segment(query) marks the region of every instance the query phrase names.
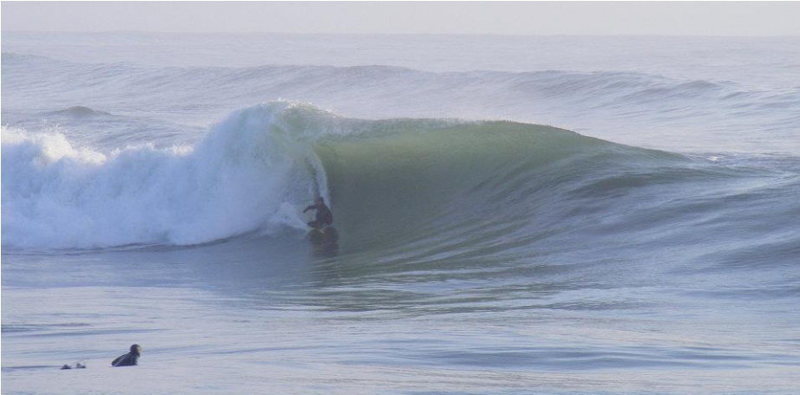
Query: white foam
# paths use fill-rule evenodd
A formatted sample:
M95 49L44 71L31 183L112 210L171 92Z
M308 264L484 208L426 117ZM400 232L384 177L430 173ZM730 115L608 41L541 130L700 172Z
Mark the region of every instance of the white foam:
M310 174L307 165L311 151L302 139L295 139L290 129L282 125L284 112L297 105L281 102L247 108L236 112L220 123L196 146L159 149L149 146L127 147L105 155L86 147L75 147L64 135L56 133L29 133L24 130L3 127L2 132L2 183L3 245L8 247L56 249L61 248L92 248L136 244L170 244L185 245L207 242L257 230L273 232L286 227L300 227L304 224L297 208L310 200L316 189L325 185L323 173Z

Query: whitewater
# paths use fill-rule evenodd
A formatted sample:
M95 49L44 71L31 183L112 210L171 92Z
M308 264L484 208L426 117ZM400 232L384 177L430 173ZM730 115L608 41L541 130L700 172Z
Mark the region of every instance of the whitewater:
M7 33L2 35L2 383L4 393L560 393L564 392L797 393L800 373L800 199L800 37L588 37L108 33ZM308 242L305 208L317 195L329 202L340 238L333 249ZM137 342L144 350L137 368L112 369L109 362ZM61 364L85 361L86 370L59 371Z

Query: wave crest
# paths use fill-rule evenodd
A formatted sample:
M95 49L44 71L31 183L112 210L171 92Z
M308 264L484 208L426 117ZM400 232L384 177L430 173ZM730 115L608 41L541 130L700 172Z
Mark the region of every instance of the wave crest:
M193 244L207 242L257 230L268 231L278 226L301 226L302 220L285 207L302 204L324 183L324 172L313 172L313 161L300 136L291 133L302 129L288 127L299 104L273 103L237 111L213 128L207 137L194 147L176 147L158 149L150 145L129 147L105 155L87 148L75 147L60 133L40 134L4 127L2 146L2 177L3 244L10 247L59 248L91 248L135 244Z

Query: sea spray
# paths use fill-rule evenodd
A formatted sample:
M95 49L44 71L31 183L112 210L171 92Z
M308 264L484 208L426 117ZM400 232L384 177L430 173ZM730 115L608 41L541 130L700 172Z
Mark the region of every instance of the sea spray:
M235 112L213 128L206 138L195 146L158 149L150 145L125 147L107 155L84 147L74 147L61 133L39 134L3 127L2 163L3 247L67 248L90 248L137 244L197 244L258 230L270 231L283 225L299 227L302 222L290 209L306 202L324 182L324 173L318 169L312 175L307 168L314 161L281 123L281 117L293 104L280 103L252 107Z

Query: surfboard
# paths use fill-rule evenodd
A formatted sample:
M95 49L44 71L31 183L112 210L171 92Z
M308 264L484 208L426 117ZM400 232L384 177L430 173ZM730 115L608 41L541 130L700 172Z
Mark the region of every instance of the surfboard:
M311 243L316 245L333 244L338 241L338 231L332 226L327 226L321 229L317 228L311 229L308 233L308 238Z

